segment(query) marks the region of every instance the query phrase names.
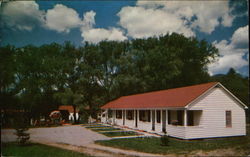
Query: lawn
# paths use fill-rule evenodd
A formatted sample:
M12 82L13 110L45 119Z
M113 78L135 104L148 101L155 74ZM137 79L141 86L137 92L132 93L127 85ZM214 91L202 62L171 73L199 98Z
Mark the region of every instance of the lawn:
M119 128L91 128L91 130L99 132L100 131L113 131L122 130Z
M95 126L87 126L84 128L111 128L113 126L107 126L101 125L97 125Z
M124 136L128 136L141 135L137 133L132 131L122 131L120 132L105 132L101 133L100 131L100 133L106 136L111 137Z
M23 146L18 145L15 143L2 143L2 156L9 156L28 157L87 157L88 155L71 151L53 147L48 146L39 144L30 144Z
M85 124L81 124L81 126L101 126L102 125L103 127L103 124L95 123L91 124L87 123Z
M104 141L96 141L96 143L107 146L115 147L125 149L134 150L142 152L152 153L163 154L187 154L191 152L191 151L200 150L206 151L218 149L229 148L234 148L239 151L243 151L245 154L250 154L250 142L249 138L243 137L239 137L225 138L217 139L197 140L187 141L175 139L176 138L169 138L169 146L162 146L161 143L160 138L154 137L142 137L144 138L122 139L115 139Z

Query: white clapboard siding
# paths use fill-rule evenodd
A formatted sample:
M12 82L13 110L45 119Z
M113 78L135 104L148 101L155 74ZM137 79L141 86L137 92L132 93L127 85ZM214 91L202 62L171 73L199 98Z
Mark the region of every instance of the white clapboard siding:
M181 138L185 139L185 129L187 129L183 126L178 126L168 125L167 124L166 129L168 135L174 137Z
M116 117L115 125L119 125L122 126L123 124L123 119L117 119Z
M152 126L151 122L146 122L138 121L138 127L137 127L139 130L152 131Z
M160 133L162 132L162 123L159 123L155 122L155 132Z
M217 88L212 89L207 95L200 100L193 104L190 108L190 110L201 109L202 109L202 114L199 126L187 127L186 128L186 139L199 138L214 137L237 136L246 135L245 116L245 112L244 108L227 93L221 88L219 87L215 87ZM226 124L226 118L225 114L226 110L231 110L232 116L232 127L227 129Z
M129 120L127 118L125 123L127 123L125 125L130 128L134 128L135 127L134 124L134 120Z

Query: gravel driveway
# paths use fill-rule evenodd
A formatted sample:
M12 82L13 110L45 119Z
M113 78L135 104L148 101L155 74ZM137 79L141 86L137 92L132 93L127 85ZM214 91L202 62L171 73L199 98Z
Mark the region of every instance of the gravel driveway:
M35 128L29 129L29 131L31 138L30 140L35 142L38 141L48 142L57 143L63 143L78 146L85 146L89 144L93 144L95 140L106 140L110 139L110 138L92 131L78 125L73 125L71 126L54 127L48 128ZM17 136L13 135L14 131L13 129L4 129L2 130L1 131L1 142L6 142L15 141Z

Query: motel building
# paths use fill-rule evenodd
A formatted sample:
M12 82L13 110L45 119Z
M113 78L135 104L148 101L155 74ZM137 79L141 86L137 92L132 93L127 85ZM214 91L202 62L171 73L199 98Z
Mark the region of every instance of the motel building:
M246 120L245 111L248 107L244 104L229 91L219 82L212 82L203 84L202 84L179 88L158 91L121 97L108 103L101 107L103 111L102 113L101 122L145 131L162 135L166 132L170 136L182 139L189 139L210 138L236 136L246 136Z

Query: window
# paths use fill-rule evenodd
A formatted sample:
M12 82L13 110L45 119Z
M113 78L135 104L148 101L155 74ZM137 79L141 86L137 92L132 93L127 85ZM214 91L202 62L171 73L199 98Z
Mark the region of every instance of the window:
M134 118L134 111L132 110L127 110L126 112L127 116L126 114L126 119L131 120L135 119Z
M149 122L151 121L151 115L150 110L140 110L139 113L139 119L140 121Z
M117 119L121 119L122 117L122 110L116 110L116 117Z
M168 110L168 124L171 125L183 125L184 123L184 111L182 110Z
M232 116L231 111L226 111L226 127L232 127Z
M161 112L162 111L158 110L156 112L157 120L156 118L157 123L161 123Z

